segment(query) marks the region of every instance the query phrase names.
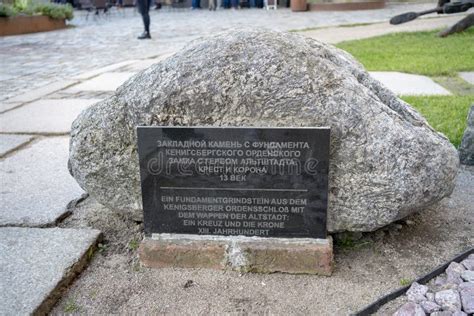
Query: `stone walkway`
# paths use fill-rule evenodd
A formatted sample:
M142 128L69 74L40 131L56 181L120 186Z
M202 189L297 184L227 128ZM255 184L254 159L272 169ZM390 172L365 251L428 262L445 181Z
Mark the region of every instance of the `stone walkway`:
M142 25L140 17L133 9L126 9L124 14L113 11L109 18L85 19L84 12L78 12L72 23L75 27L59 31L7 37L0 37L0 92L0 102L7 100L55 82L68 80L75 75L109 65L134 59L145 59L177 50L190 41L199 37L225 31L246 28L266 28L281 31L344 24L381 22L388 20L391 16L408 11L418 11L431 8L434 4L391 4L387 8L379 10L334 12L315 12L293 13L288 9L280 9L276 11L268 11L255 9L225 10L210 12L206 10L192 11L188 9L151 11L153 41L139 41L135 38L141 31Z
M459 14L444 16L438 16L434 15L435 18L423 18L415 20L409 23L393 26L386 22L350 27L331 27L305 31L303 35L329 43L338 43L343 41L363 39L398 32L411 32L426 31L445 28L457 22L464 14Z
M430 8L430 4L417 5L395 5L383 10L335 13L331 12L319 13L313 12L297 14L298 18L288 10L269 11L251 10L210 12L206 11L192 12L188 10L152 12L153 29L160 30L153 41L138 42L134 38L140 30L140 18L128 9L125 16L116 14L107 19L87 21L80 17L75 22L77 27L55 32L0 38L0 56L2 71L0 75L0 169L0 267L0 279L9 281L0 283L0 314L4 312L29 313L46 309L58 294L58 290L72 279L71 272L79 272L87 260L89 252L97 244L99 232L85 228L75 231L53 228L70 214L69 202L80 197L84 193L67 171L68 135L72 121L84 108L112 94L115 89L134 74L165 58L191 40L201 36L246 25L284 30L336 24L380 21L400 12ZM316 37L320 34L342 34L339 29L355 36L361 32L345 27L324 32L314 31L303 33ZM424 77L420 76L413 79L425 83ZM472 78L472 73L466 73L463 78ZM388 73L387 86L393 81ZM435 90L428 90L427 94L436 94ZM446 20L437 19L438 26ZM32 288L29 282L39 283ZM439 89L429 84L429 89Z

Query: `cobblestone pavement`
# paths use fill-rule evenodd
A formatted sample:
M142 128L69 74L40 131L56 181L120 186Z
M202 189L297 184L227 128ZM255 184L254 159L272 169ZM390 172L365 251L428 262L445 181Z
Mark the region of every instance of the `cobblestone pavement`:
M89 16L87 20L84 12L77 12L70 28L58 31L0 38L0 102L34 89L66 79L83 72L126 60L146 58L177 50L192 39L227 30L237 30L244 27L283 30L300 29L323 26L384 21L398 13L430 9L434 4L427 4L389 4L386 9L363 11L329 12L314 12L294 13L287 9L268 11L258 9L222 10L211 12L206 10L192 11L188 9L166 9L151 12L153 41L139 41L135 38L141 31L141 17L131 8L119 11L115 9L106 17Z

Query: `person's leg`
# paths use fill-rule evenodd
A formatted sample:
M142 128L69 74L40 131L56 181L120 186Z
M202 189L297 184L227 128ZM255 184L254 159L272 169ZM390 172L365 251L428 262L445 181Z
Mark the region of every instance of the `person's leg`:
M137 0L137 4L139 9L139 11L142 17L143 22L145 31L142 35L139 36L138 39L142 39L151 38L150 35L149 29L150 21L149 13L150 1L148 0Z
M145 32L150 33L150 19L149 12L152 2L152 0L145 0L146 4L145 2L146 8L145 6L146 12L146 13L144 16L144 20Z

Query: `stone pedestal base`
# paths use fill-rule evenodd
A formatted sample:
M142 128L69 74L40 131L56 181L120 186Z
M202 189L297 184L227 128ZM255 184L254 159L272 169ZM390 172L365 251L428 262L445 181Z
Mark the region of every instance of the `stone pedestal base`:
M269 238L236 236L232 237L226 236L208 236L173 234L155 234L151 237L145 238L140 245L139 254L140 260L145 266L155 268L173 267L192 268L229 269L245 272L267 273L280 272L296 274L308 274L331 275L333 267L333 248L331 236L326 239L296 238Z

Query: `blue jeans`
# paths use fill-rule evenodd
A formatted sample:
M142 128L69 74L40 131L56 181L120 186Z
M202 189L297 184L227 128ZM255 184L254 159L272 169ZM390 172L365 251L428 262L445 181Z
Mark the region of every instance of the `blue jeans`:
M192 0L192 8L196 9L200 8L200 0Z

